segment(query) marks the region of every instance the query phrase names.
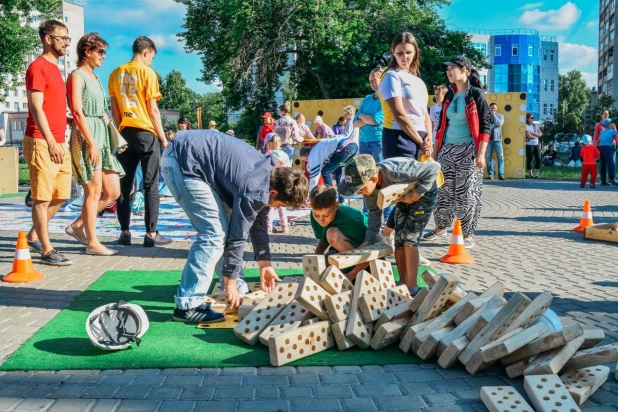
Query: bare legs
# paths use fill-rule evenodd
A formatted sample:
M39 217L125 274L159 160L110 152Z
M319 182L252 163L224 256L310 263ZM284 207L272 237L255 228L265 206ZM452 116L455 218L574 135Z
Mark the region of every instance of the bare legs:
M50 201L40 201L35 199L33 202L32 212L33 226L27 236L28 241L34 241L39 240L42 246L43 254L47 254L53 249L49 240L48 223L58 211L65 200L63 199L58 199Z
M113 171L103 170L98 170L94 172L92 179L87 184L83 185L84 191L84 200L82 208L82 214L70 225L77 236L84 240L88 240L88 248L98 251L103 252L108 249L100 243L96 235L96 219L98 214L108 205L120 196L120 182L119 175Z
M408 288L418 287L417 280L419 261L419 251L417 246L404 245L404 247L395 248L395 259L401 281L405 283Z

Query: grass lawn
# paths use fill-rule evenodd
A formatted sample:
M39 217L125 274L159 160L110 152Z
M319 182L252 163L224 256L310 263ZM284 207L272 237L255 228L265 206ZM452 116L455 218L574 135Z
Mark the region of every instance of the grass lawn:
M540 179L556 180L563 181L579 181L581 177L581 168L574 167L558 166L541 166L539 174Z
M19 185L23 185L28 184L30 183L29 176L28 166L25 164L20 164L19 167Z

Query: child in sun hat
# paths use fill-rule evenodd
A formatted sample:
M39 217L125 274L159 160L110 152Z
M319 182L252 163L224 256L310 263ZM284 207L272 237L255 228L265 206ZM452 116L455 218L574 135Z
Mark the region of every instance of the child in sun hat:
M265 154L272 157L276 164L276 167L291 167L291 161L288 155L281 148L282 144L281 139L276 133L268 133L264 139L264 145L266 152ZM279 217L279 223L282 233L288 233L289 227L286 208L282 206L280 207L271 207L268 217L267 223L268 233L278 233L273 225L277 212Z
M597 175L597 161L600 157L600 153L596 146L592 145L592 137L588 135L584 135L582 138L583 147L581 148L580 155L583 162L581 176L580 187L584 189L589 173L590 175L590 188L595 188L595 184Z

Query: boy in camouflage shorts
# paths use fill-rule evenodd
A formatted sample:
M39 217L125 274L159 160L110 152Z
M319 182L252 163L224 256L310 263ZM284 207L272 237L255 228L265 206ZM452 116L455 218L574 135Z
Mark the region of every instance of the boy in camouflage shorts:
M419 252L417 247L424 229L428 222L437 200L438 192L436 182L440 169L440 164L434 161L419 162L410 158L398 157L385 160L376 164L371 155L359 155L346 162L344 169L344 181L338 187L339 193L344 196L350 196L354 194L363 195L369 212L368 227L364 241L361 247L375 242L379 235L382 218L382 212L377 205L378 194L380 190L395 184L408 183L417 183L415 189L406 194L396 205L395 216L395 258L401 280L407 285L412 295L418 294L417 276L419 264Z

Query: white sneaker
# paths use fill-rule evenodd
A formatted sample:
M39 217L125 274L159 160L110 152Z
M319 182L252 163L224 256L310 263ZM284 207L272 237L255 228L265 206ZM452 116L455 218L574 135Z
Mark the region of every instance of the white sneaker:
M431 266L431 261L423 257L419 251L419 266Z

